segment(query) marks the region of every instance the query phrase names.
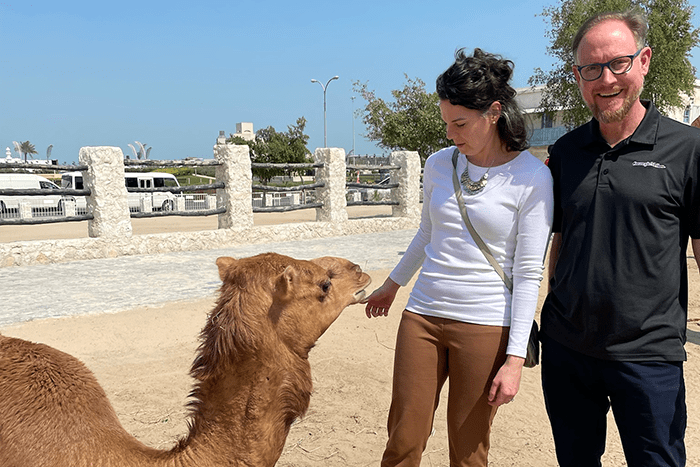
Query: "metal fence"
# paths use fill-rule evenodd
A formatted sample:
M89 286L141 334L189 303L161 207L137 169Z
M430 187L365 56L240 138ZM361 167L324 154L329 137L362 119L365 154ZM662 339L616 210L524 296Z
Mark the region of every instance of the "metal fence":
M225 208L217 204L217 198L212 194L218 189L224 188L224 183L214 181L213 183L198 185L170 186L149 186L127 187L129 207L131 217L136 218L171 216L208 216L226 212ZM178 160L174 161L154 160L124 160L125 167L136 168L140 170L159 168L183 168L214 167L220 164L213 160Z
M391 164L398 167L398 172L383 165L375 171L363 165L359 187L351 185L357 181L357 170L351 166L349 175L344 150L337 148L319 148L314 152L313 179L302 186L281 187L254 185L250 152L247 146L218 144L213 147L215 171L214 183L199 186L200 190L191 187L139 187L131 191L137 193L167 192L173 194L173 203L159 206L152 201L140 212L130 213L127 204L128 194L124 173L130 170L149 171L154 166L185 165L177 161L134 161L126 164L120 148L105 145L80 148L79 159L83 166L51 167L52 170L84 171L85 187L62 188L53 192L65 200L64 216L36 217L32 214L44 214L42 209L29 210L28 216L17 219L0 219L0 225L44 223L87 219L87 238L75 239L0 243L0 267L111 257L157 251L164 252L216 248L244 243L269 242L292 238L303 238L415 227L420 216L420 158L416 152L396 151L391 154ZM206 215L218 212L216 229L198 232L167 232L157 235L134 235L134 225L128 220L135 217ZM389 190L392 200L358 200L354 204L391 204L391 216L378 219L350 219L347 207L348 190ZM287 226L255 225L254 212L280 211L315 208L315 222L291 223ZM259 200L268 199L272 205L253 207L253 192L261 192ZM80 213L76 200L85 197L87 213ZM0 197L17 194L4 190ZM34 194L45 194L37 189ZM311 176L312 168L305 171Z
M253 212L283 212L321 207L321 203L316 203L316 189L324 187L325 183L317 181L315 177L313 183L304 183L293 186L285 186L258 184L252 184L253 195ZM286 175L295 172L318 169L323 167L324 163L304 163L284 164L262 163L251 163L251 169L279 169L284 171Z
M21 202L19 207L10 207L0 206L0 219L19 219L23 216L27 216L26 212L33 218L65 217L65 209L62 203L47 202L38 196L29 200Z
M67 221L86 220L94 218L89 213L81 215L76 213L74 196L90 195L90 190L62 189L51 181L36 176L35 172L42 169L54 171L61 170L82 170L88 167L53 165L39 168L36 164L22 163L5 163L2 168L12 171L1 174L4 181L12 174L30 174L41 180L36 184L37 188L9 188L5 186L0 186L0 224L29 224L50 223Z
M5 224L31 224L89 220L93 218L87 199L93 194L80 183L50 190L51 195L47 195L47 190L11 190L0 188L0 225ZM216 190L226 188L222 182L212 179L212 183L201 185L127 187L130 216L136 218L171 216L207 216L225 213L226 209L217 201ZM367 205L398 205L391 192L400 185L391 181L391 172L400 169L398 165L381 164L377 165L346 165L346 200L348 206ZM315 177L312 182L291 186L252 184L252 212L281 212L322 207L322 203L318 202L316 190L326 186ZM214 160L187 160L181 161L128 160L124 161L125 169L151 172L157 168L208 167L220 165ZM273 168L281 170L288 174L305 170L312 171L324 167L323 162L300 164L279 164L251 163L251 168ZM17 173L29 173L36 169L35 165L18 163L5 166ZM67 171L78 174L87 170L87 166L50 166L51 170ZM6 207L1 201L3 197L20 197L21 201L16 208Z
M346 198L348 206L367 205L399 205L392 195L392 190L399 187L399 184L391 181L391 173L401 168L398 166L386 164L379 165L347 165L346 170L348 174L348 181L346 183Z
M34 224L89 220L93 218L87 199L92 194L90 190L81 187L77 190L73 184L70 188L53 187L55 189L7 189L0 186L0 224ZM139 188L127 187L129 208L132 217L155 217L167 215L212 215L225 212L225 208L217 207L215 190L224 186L221 182L204 185ZM168 167L195 167L216 165L216 161L134 161L124 160L125 166L136 166L149 169ZM36 165L17 163L2 166L13 171L9 174L33 174L37 169ZM74 173L86 171L86 166L58 166L54 165L47 168Z

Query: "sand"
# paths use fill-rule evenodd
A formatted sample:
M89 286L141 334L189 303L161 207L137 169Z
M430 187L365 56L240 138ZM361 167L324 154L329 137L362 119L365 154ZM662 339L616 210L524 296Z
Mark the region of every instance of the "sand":
M186 433L186 399L192 383L187 373L197 344L197 336L214 301L213 297L197 301L167 303L157 307L138 308L120 313L35 321L1 329L2 333L52 345L83 360L103 385L126 430L147 444L159 448L167 448ZM319 340L310 357L314 386L310 407L305 417L293 424L278 466L377 466L386 440L385 422L390 400L394 340L401 311L407 300L410 286L401 290L387 318L367 320L362 305L350 306ZM540 387L540 369L524 369L521 389L515 401L499 410L493 428L490 466L544 467L557 465ZM691 263L691 306L687 349L689 357L685 367L689 420L686 440L689 466L700 465L700 340L700 280L696 266ZM449 465L443 403L437 412L434 433L424 455L423 466ZM604 465L617 467L625 464L617 434L611 421ZM380 285L389 271L372 271L373 286Z
M165 303L157 307L143 307L119 313L33 321L0 329L3 334L45 343L78 357L93 371L106 391L126 430L148 445L160 448L170 448L187 431L185 406L192 382L187 374L197 345L197 336L214 301L214 296L203 300ZM305 417L292 426L279 466L361 466L378 465L386 440L385 424L390 400L394 341L401 312L408 298L409 286L401 289L387 318L367 320L362 305L349 306L319 340L310 357L314 386L310 407ZM524 369L520 392L514 402L501 408L494 421L490 466L548 467L556 465L554 449L540 386L540 369ZM686 440L689 466L700 466L700 294L700 275L692 258L689 262L690 290L686 376L689 419ZM79 223L67 228L64 224L16 228L0 227L0 241L86 236ZM424 455L422 466L444 466L449 464L446 436L444 403L436 414L435 429ZM613 467L626 465L617 433L610 417L608 443L603 465ZM313 209L278 215L256 215L256 224L313 220ZM215 228L215 217L178 222L177 228L196 230ZM145 218L134 222L135 234L163 231L164 223ZM373 281L370 290L382 283L390 271L370 271ZM354 211L353 216L377 215L376 208L365 208Z
M0 225L0 243L6 242L82 238L88 238L88 221L47 224L40 224L28 226L16 225ZM218 228L218 215L204 217L176 216L131 219L133 235L179 232L189 232L207 230L214 230ZM303 209L280 213L254 213L254 226L302 222L312 222L316 220L316 209ZM392 215L392 207L387 205L371 206L360 206L347 206L348 218L353 219L372 217L386 217Z

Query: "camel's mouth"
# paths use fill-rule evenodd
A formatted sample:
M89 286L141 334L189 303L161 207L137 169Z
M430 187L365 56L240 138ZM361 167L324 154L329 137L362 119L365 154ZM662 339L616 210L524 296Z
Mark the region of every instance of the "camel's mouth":
M359 302L365 298L366 294L366 289L361 289L363 290L357 291L354 295L354 297L355 303Z
M371 283L372 282L371 278L367 275L367 282L363 285L361 289L355 292L353 296L354 300L354 303L357 303L363 300L367 294L366 289Z

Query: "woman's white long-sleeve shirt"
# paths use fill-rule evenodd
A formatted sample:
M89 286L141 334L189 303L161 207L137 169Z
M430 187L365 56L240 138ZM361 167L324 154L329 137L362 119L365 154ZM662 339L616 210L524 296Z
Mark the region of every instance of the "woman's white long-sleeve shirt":
M552 178L549 169L528 151L524 151L508 163L490 169L486 187L479 194L467 195L463 190L463 198L472 224L507 275L513 279L512 296L469 233L461 216L452 181L452 155L455 148L451 147L436 152L426 160L424 172L424 197L420 227L403 257L391 273L390 278L399 285L405 286L420 267L421 271L405 308L415 313L483 325L510 326L507 354L524 357L537 302L544 260L551 230L553 207ZM471 180L478 180L488 169L469 163L469 172ZM456 173L461 174L468 163L465 156L460 154Z

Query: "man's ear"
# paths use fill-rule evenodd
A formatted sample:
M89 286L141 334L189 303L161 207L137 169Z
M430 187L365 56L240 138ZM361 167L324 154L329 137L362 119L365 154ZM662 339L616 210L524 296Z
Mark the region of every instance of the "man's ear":
M580 85L581 79L577 66L578 65L572 65L572 69L577 85Z
M652 54L652 50L648 45L642 49L639 56L639 60L642 74L646 76L649 70L650 65L650 61Z

